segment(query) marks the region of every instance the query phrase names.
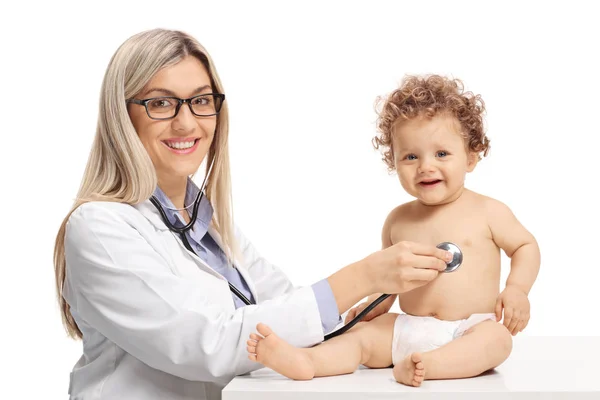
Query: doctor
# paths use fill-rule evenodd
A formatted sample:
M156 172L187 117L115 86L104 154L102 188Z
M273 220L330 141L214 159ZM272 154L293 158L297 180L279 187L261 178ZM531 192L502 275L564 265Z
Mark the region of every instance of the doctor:
M402 243L367 256L309 287L294 287L280 269L268 263L234 226L231 215L227 108L223 88L208 52L193 38L181 32L156 29L138 34L125 41L113 55L104 77L96 135L76 201L58 232L55 250L56 285L64 323L69 335L83 340L83 354L70 375L70 399L219 399L223 387L235 376L261 367L247 359L246 339L260 321L268 324L293 346L310 346L320 342L340 321L340 315L364 297L374 293L401 293L425 284L445 268L446 251L414 243ZM206 160L206 185L203 191L189 179ZM191 220L190 229L181 233Z

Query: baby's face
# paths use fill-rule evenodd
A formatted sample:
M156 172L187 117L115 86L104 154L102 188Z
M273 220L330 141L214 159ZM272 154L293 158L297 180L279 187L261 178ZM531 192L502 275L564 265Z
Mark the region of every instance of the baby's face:
M445 115L439 115L432 118L421 117L399 123L395 125L392 145L396 170L403 188L420 202L427 205L438 205L451 202L459 198L463 190L466 173L473 170L477 161L477 154L467 152L465 141L460 132L460 126L458 122L453 116Z

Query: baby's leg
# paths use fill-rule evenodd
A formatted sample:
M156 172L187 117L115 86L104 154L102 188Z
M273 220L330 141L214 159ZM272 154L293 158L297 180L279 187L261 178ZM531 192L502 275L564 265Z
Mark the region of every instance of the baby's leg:
M394 366L394 376L398 382L417 387L413 382L415 366L423 368L424 379L451 379L473 377L498 366L507 359L512 349L512 337L504 326L494 321L486 320L467 330L464 335L435 350L422 353L414 353L408 356L399 364Z
M372 368L381 368L388 367L392 364L391 353L392 339L394 323L397 315L389 313L380 316L367 323L359 323L347 332L311 348L295 348L274 334L269 327L263 324L258 324L257 329L261 336L252 333L247 343L250 360L258 362L290 378L298 380L312 379L313 377L345 374L354 372L361 363Z

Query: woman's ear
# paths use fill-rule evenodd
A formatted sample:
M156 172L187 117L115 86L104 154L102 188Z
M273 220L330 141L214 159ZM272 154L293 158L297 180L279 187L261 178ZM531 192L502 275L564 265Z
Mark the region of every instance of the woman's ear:
M479 160L479 154L475 152L470 152L468 153L467 166L467 172L472 172L475 168Z

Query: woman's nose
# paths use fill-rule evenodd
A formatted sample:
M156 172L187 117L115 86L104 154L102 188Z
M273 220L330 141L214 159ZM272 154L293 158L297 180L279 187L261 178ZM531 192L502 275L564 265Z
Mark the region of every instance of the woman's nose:
M179 131L189 132L193 131L196 124L196 118L189 108L188 104L182 104L177 115L173 118L172 123L173 129Z

